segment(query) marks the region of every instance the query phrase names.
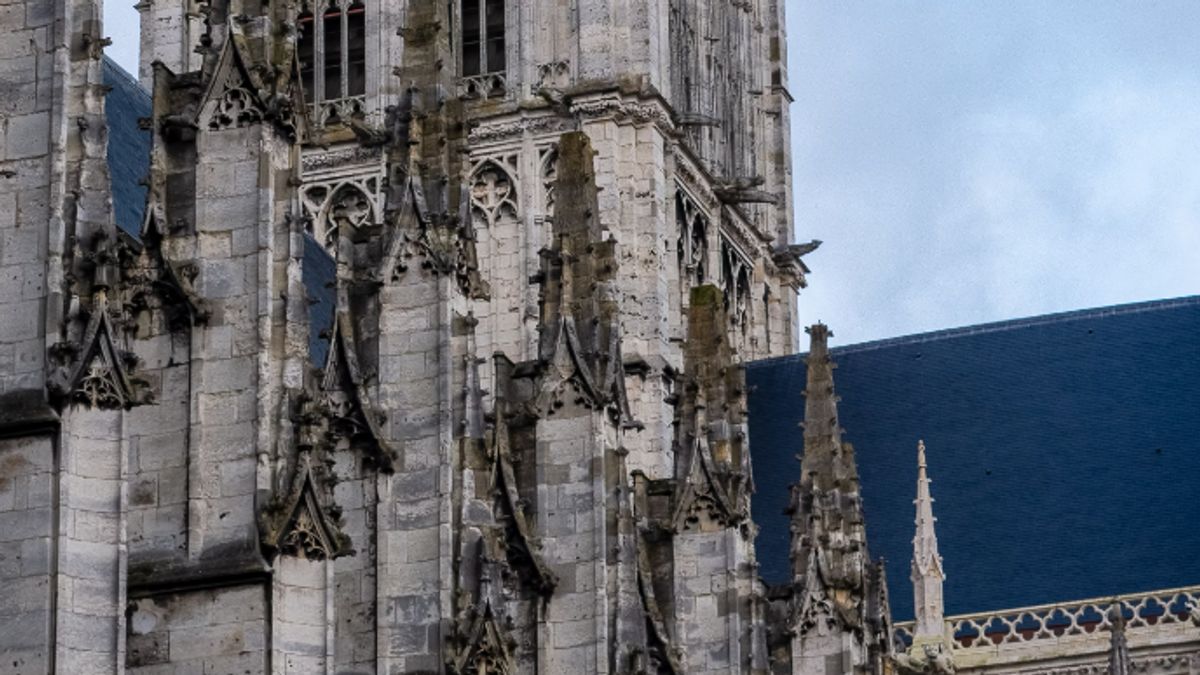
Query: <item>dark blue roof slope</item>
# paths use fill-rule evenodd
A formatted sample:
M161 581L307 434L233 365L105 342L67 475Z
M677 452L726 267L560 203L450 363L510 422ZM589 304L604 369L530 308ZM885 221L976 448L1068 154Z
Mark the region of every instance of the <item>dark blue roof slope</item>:
M151 116L151 98L133 78L108 57L103 58L103 76L105 85L112 88L105 101L105 112L109 130L107 157L112 186L114 215L117 226L134 237L139 235L146 204L146 188L141 182L149 174L151 140L150 133L139 128L138 119Z
M335 287L336 267L334 259L307 233L304 237L304 253L302 279L309 302L309 354L311 363L318 366L323 366L329 349L328 335L333 323L336 294Z
M946 569L945 602L950 615L1200 583L1200 379L1200 296L986 325L833 349L840 420L857 453L871 554L885 557L894 619L912 618L910 571L918 438L927 443L938 538ZM787 486L798 479L805 366L802 355L751 363L747 369L755 483L754 514L761 527L757 542L761 574L770 584L788 581Z

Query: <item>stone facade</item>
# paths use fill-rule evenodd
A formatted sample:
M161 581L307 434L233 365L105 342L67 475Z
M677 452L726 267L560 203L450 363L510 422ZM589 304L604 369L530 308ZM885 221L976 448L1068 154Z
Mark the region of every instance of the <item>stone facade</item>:
M15 596L0 612L0 653L15 672L766 672L765 597L754 573L744 386L738 362L795 350L794 302L806 270L790 240L785 79L781 4L443 3L142 2L142 82L154 101L144 125L153 136L145 220L135 233L114 228L106 149L99 2L24 0L4 5L2 237L0 576ZM488 68L468 73L469 17L487 17ZM309 308L323 292L333 299L328 318Z
M796 350L795 299L807 271L792 232L783 2L466 1L353 3L228 0L143 0L141 81L154 97L145 125L153 137L145 219L136 235L114 228L101 72L102 38L98 0L12 0L0 6L0 285L0 587L0 671L18 673L884 673L896 668L883 574L867 553L853 452L840 438L824 326L814 326L804 463L793 501L795 583L768 590L757 577L743 363Z

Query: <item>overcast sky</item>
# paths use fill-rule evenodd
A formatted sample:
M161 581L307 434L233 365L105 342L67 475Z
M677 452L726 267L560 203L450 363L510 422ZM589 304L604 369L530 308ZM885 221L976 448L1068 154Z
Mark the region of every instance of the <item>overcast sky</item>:
M799 303L802 324L825 320L843 344L989 321L1200 292L1200 2L997 1L991 2L788 2L797 239L823 239L824 245L806 259L813 272Z
M788 0L797 240L822 239L825 244L806 259L813 272L800 301L801 324L824 320L842 344L1043 313L1200 293L1200 2L943 1L935 2ZM107 52L135 73L138 17L128 0L106 2L106 31L115 41Z

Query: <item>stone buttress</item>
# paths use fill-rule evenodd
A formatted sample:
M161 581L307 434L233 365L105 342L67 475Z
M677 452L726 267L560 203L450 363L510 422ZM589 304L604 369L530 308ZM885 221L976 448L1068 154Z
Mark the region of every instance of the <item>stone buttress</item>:
M5 595L0 612L0 668L13 673L116 672L122 668L126 650L126 575L129 562L129 459L133 442L128 432L143 404L151 401L154 373L130 344L131 329L121 290L127 257L113 221L110 180L106 159L108 139L102 66L101 8L97 3L27 0L4 5L0 22L5 34L0 55L0 287L0 580Z

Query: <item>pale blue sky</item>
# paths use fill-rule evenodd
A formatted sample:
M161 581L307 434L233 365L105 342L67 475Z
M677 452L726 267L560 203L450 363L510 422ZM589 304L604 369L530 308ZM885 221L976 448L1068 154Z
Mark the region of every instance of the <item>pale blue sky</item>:
M1192 0L1125 2L1006 1L847 2L788 1L797 240L822 239L825 245L806 259L814 273L800 299L801 323L828 322L841 344L1049 312L1200 293L1200 3ZM136 70L137 16L128 0L106 2L106 32L115 39L108 52L132 72Z

